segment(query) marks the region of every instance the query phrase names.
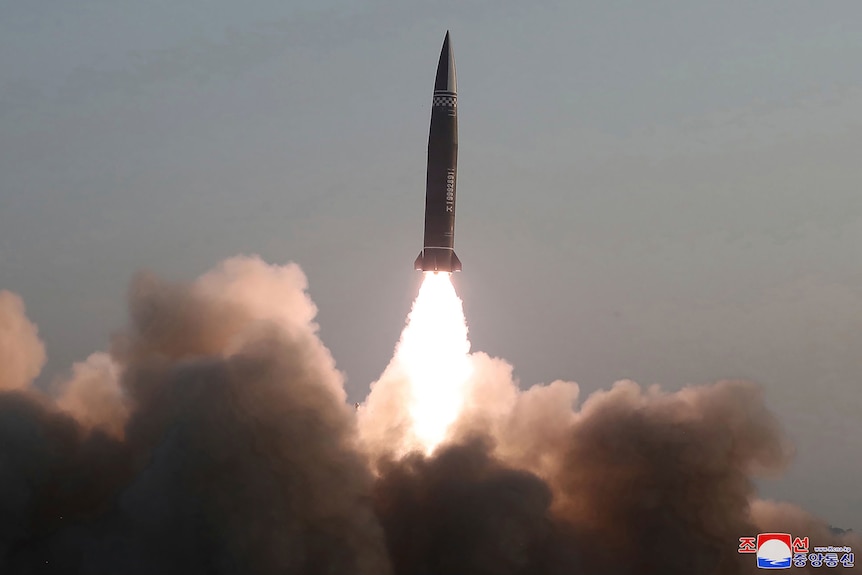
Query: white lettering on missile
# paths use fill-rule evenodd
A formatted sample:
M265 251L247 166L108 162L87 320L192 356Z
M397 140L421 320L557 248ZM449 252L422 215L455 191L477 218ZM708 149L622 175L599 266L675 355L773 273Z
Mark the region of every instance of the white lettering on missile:
M449 168L447 173L446 194L446 213L454 213L455 193L455 169Z

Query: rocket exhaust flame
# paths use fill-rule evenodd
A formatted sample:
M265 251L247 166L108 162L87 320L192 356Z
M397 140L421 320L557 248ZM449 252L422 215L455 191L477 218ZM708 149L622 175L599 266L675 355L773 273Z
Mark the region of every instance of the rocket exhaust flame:
M447 430L457 417L464 400L465 386L472 372L469 354L470 347L462 303L455 292L449 273L425 272L423 283L408 318L408 322L395 353L395 360L402 368L408 379L410 388L408 409L412 424L413 435L428 454L445 439Z
M449 437L453 424L462 416L469 394L475 368L470 352L470 345L462 301L455 292L450 272L424 272L423 281L390 362L379 379L374 383L362 409L358 411L360 439L372 458L396 456L400 457L417 450L428 456Z

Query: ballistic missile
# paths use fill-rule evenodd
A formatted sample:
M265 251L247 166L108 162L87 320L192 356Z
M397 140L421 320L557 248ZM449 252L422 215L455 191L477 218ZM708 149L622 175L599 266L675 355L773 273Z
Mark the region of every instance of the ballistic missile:
M422 250L414 263L415 270L439 272L461 271L461 263L454 251L455 198L456 194L458 136L457 121L457 94L454 56L447 31L439 58L433 95L428 147L426 189L424 241Z

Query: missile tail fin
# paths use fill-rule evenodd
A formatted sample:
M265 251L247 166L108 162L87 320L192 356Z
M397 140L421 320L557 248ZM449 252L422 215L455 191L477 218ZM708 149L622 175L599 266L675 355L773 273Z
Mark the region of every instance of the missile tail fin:
M450 271L454 272L457 271L462 271L462 265L460 260L455 253L453 249L451 252Z
M451 248L424 248L414 262L414 270L441 272L450 272L461 271L462 265L460 260Z

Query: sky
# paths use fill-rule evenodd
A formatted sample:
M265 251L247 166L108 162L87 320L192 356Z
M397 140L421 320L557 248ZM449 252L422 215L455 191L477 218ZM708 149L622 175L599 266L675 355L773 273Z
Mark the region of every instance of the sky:
M143 268L177 280L191 279L233 254L259 254L270 263L298 262L308 276L323 339L346 377L349 400L361 401L390 359L420 282L411 265L422 245L426 141L435 68L444 33L451 30L459 87L459 164L456 248L465 269L454 281L464 303L473 348L510 361L523 387L560 378L579 382L585 395L623 378L671 389L728 378L755 380L796 446L796 461L783 477L762 481L762 495L796 502L838 526L862 529L862 391L862 263L857 246L862 245L862 163L862 84L858 72L862 7L856 2L491 2L274 2L81 0L74 3L0 1L0 287L21 294L50 355L40 380L44 386L94 351L108 348L111 332L126 321L126 294L132 274Z

